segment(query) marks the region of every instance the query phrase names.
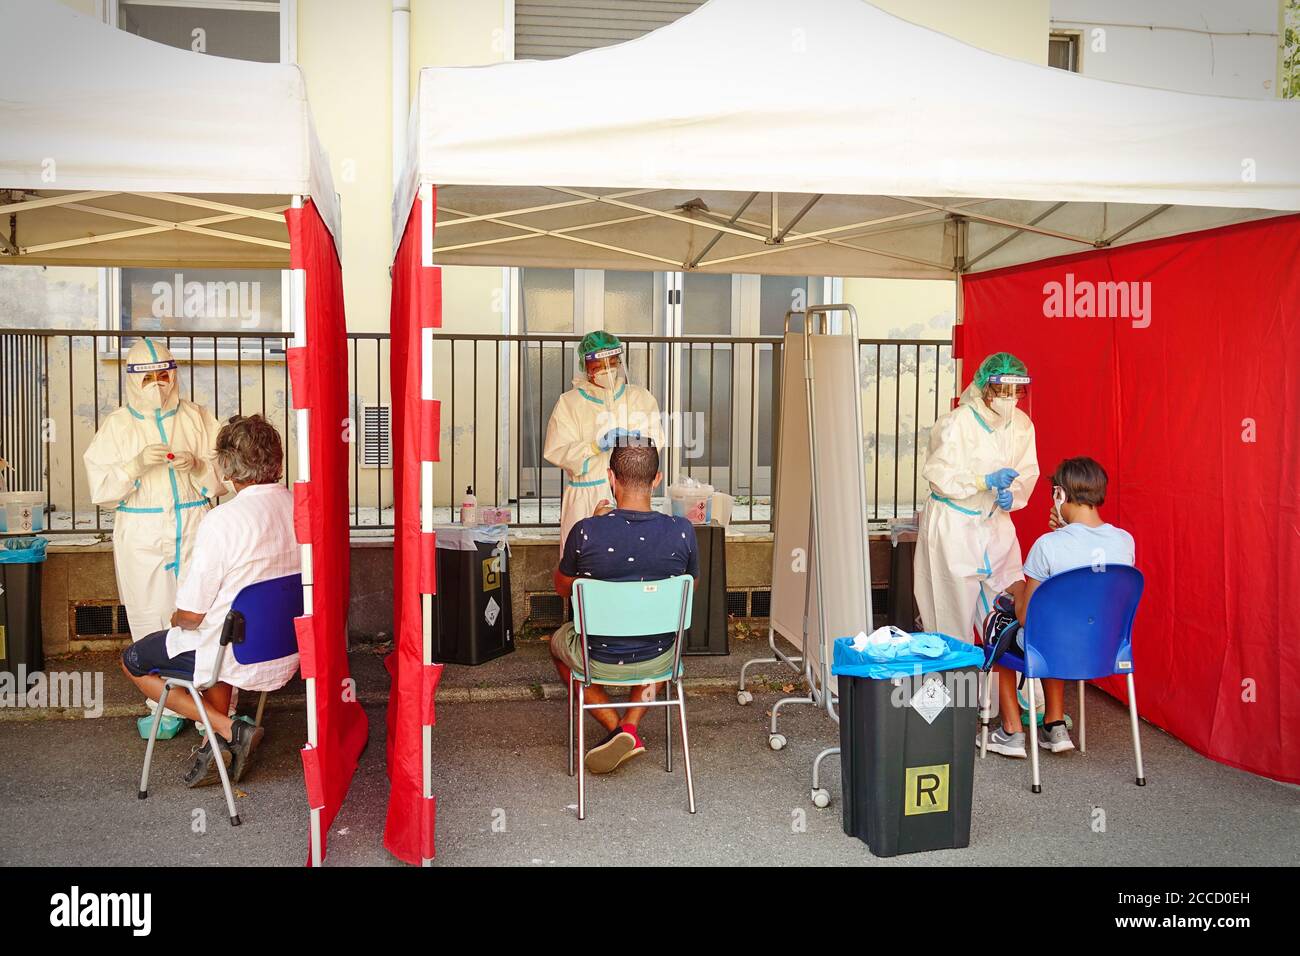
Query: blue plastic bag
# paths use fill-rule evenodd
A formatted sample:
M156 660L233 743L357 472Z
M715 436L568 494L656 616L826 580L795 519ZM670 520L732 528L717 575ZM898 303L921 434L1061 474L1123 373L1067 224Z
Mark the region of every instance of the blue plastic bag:
M884 680L896 677L908 677L923 673L981 666L984 654L980 648L944 634L920 632L912 644L922 653L903 652L888 660L877 660L865 651L854 650L852 637L837 638L834 642L832 673L837 676L856 677ZM933 656L940 646L944 649L937 656Z
M40 537L26 536L0 539L0 563L30 564L43 562L46 558L47 539Z

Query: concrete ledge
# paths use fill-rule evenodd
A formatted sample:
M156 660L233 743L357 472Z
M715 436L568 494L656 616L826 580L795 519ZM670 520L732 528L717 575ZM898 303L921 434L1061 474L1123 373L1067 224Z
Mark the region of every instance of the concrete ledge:
M51 542L42 573L43 644L46 655L59 655L102 647L101 640L71 639L70 606L83 602L118 602L111 541L94 541L83 535L77 543ZM377 535L354 537L351 541L352 578L349 612L349 635L356 641L385 640L393 635L392 537ZM559 559L559 529L518 529L511 532L511 603L517 631L528 619L529 595L553 593L552 573ZM746 531L744 527L727 529L727 585L729 589L760 589L770 586L772 534L765 530Z

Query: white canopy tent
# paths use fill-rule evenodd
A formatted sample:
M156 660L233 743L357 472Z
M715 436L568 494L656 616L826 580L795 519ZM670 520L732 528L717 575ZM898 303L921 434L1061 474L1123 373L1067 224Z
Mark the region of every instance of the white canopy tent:
M0 264L166 267L288 268L289 242L284 215L294 196L310 197L338 245L340 235L339 209L326 157L315 135L301 70L294 65L264 64L195 54L133 36L47 0L7 0L0 37Z
M962 321L962 275L1300 211L1300 103L1205 96L1114 84L992 54L887 14L862 0L712 0L689 15L637 40L553 61L422 69L408 132L409 157L393 205L394 281L410 285L394 318L412 341L440 323L437 298L410 264L414 245L423 264L957 279L957 322ZM803 649L811 702L834 712L828 659L831 637L871 627L867 555L818 529L854 509L861 485L861 455L828 462L816 447L813 419L782 413L781 466L776 514L771 614L773 629ZM808 365L788 372L805 380L810 408L835 384L827 361L839 335L811 335ZM432 465L425 458L419 511L399 506L398 521L413 547L431 526ZM435 371L426 347L418 379L399 400L424 428ZM834 553L837 578L789 572L785 556L811 543L813 555ZM422 798L431 802L430 724L423 725ZM848 496L839 506L814 495L815 516L801 505L823 485ZM400 627L399 641L414 660L420 635ZM425 601L422 661L429 664L429 615ZM856 379L850 359L840 406ZM819 635L806 623L816 600ZM814 399L814 364L824 393Z
M1300 209L1300 109L1292 102L1204 96L1116 84L999 56L889 15L862 0L711 0L696 11L640 39L554 61L519 61L475 68L423 68L411 121L409 161L394 204L394 244L398 243L420 184L439 187L434 261L451 264L936 278L1202 229ZM954 222L969 223L964 258Z
M347 360L342 311L339 208L326 157L315 135L301 71L296 66L254 63L197 54L138 38L48 0L6 0L0 32L0 264L119 267L254 268L286 270L293 352L303 355L301 378L290 372L296 418L297 488L330 487L331 476L347 487L342 457L329 455L337 430L309 428L314 365ZM346 622L338 596L347 594L346 563L314 551L318 539L330 548L333 539L314 537L301 541L305 630L299 632L299 647L313 646L312 663L344 656ZM336 696L315 694L316 677L305 668L308 751L319 751L309 766L340 765L351 775ZM311 861L319 866L323 852L322 834L342 798L340 794L311 807ZM312 461L341 463L338 475L312 475ZM231 791L222 779L232 823L238 820ZM322 713L334 724L333 736L320 734ZM285 212L291 208L298 224L292 238Z

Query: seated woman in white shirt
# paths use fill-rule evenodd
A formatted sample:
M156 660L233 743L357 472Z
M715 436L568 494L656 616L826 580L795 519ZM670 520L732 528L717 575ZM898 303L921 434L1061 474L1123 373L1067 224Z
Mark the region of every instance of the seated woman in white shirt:
M213 679L225 618L237 594L247 585L300 572L300 552L293 528L293 494L280 481L283 471L283 449L277 430L260 415L232 417L221 429L215 443L215 463L234 496L210 512L198 529L191 559L178 585L171 629L150 634L124 651L121 664L128 677L149 699L158 700L164 681L158 671L184 675L201 684ZM298 668L298 654L259 664L241 665L227 649L217 683L202 694L208 718L217 735L219 752L234 782L243 778L265 730L228 716L232 687L253 691L278 689L290 680ZM214 784L220 780L209 739L197 753L183 780L190 788ZM192 720L202 720L192 699L184 689L173 689L165 706Z

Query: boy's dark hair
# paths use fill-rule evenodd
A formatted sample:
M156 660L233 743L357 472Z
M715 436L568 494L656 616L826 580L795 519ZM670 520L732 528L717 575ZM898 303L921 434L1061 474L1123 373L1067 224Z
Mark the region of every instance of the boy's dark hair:
M1105 502L1108 480L1107 473L1101 465L1090 457L1076 457L1062 461L1052 476L1052 484L1060 487L1064 490L1067 502L1099 508Z
M660 455L652 440L648 438L622 439L612 450L610 456L609 469L621 484L635 488L651 488L660 469Z

